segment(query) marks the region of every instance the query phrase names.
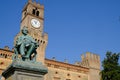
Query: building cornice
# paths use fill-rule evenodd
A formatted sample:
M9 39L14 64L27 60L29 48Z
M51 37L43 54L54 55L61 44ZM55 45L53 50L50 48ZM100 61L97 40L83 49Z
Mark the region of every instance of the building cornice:
M15 52L14 51L3 49L0 48L1 51L4 51L11 52L11 54Z
M86 75L89 71L89 68L88 67L84 67L79 65L80 66L76 65L67 63L58 61L52 60L46 58L45 61L45 63L47 67L51 67L59 69L64 69L65 70L72 71L80 73L85 73ZM11 59L10 57L12 57L12 55L14 52L9 50L1 49L0 48L1 53L6 55L6 54L11 56L8 58ZM4 58L4 57L3 56L3 58ZM49 66L50 65L52 66Z
M45 59L45 64L49 67L53 67L53 66L48 66L50 65L54 65L54 67L55 68L59 69L57 68L62 69L62 67L66 68L66 70L72 71L70 70L77 72L82 72L80 73L84 72L82 73L88 73L89 72L89 68L85 67L72 64L61 62L53 60L47 59Z

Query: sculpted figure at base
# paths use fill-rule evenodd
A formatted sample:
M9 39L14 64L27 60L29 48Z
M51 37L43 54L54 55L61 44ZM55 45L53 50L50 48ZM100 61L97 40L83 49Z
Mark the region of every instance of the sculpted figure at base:
M37 54L36 50L39 45L38 42L35 41L32 37L28 35L28 31L27 27L22 27L24 28L20 31L22 31L22 35L20 37L19 35L16 41L16 45L15 43L14 51L17 58L19 53L20 54L23 61L24 59L24 61L27 60L31 60L29 61L33 60L31 61L36 60L36 54Z

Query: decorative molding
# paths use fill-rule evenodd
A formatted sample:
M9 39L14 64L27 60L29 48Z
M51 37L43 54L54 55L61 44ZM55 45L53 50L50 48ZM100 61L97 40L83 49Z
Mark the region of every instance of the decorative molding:
M45 66L52 67L59 69L67 70L81 73L88 73L89 72L89 68L84 67L71 64L61 62L47 59L45 59L45 63L47 65Z

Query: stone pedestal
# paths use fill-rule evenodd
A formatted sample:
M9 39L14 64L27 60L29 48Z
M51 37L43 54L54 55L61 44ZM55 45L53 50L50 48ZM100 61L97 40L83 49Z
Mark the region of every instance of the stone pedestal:
M39 62L34 62L26 61L22 61L14 60L10 66L2 73L2 76L4 76L6 80L44 80L44 76L48 71L46 67Z

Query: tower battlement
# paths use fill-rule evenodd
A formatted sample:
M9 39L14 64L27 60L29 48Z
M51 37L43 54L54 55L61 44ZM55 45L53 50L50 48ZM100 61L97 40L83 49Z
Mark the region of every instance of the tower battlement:
M90 68L99 69L100 69L100 56L99 55L88 52L85 53L87 54L82 54L81 57L82 61L81 64L85 66L89 66Z

